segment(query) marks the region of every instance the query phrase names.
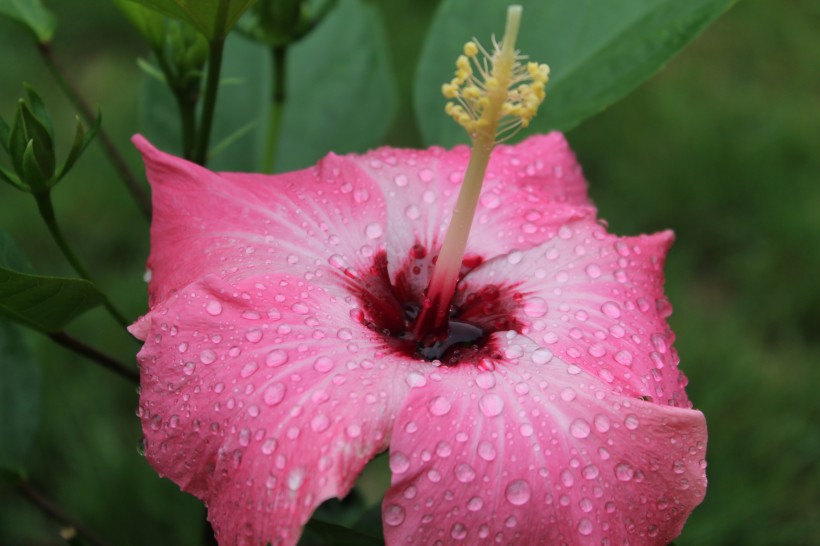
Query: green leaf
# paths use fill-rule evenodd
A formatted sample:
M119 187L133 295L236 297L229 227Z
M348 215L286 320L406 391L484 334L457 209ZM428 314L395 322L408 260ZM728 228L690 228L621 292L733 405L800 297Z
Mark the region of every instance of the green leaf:
M596 0L521 0L524 12L517 48L532 60L549 64L552 70L546 100L528 131L569 130L626 95L658 70L737 0L619 0L615 3ZM449 146L467 141L466 132L443 113L445 101L439 86L452 78L455 61L465 42L474 36L486 46L491 45L489 37L494 33L500 40L503 30L507 0L486 0L479 3L468 0L443 0L424 46L415 83L415 110L425 143Z
M31 190L34 195L41 195L47 192L48 187L47 184L49 179L45 174L41 165L36 157L34 140L30 140L23 154L22 169L22 178Z
M103 302L103 296L92 283L84 280L55 277L40 276L29 273L31 268L27 261L8 235L0 230L0 319L5 318L25 325L45 333L57 332L79 315Z
M224 38L230 31L244 12L253 4L256 0L136 0L138 3L170 16L192 24L210 40Z
M23 120L22 109L18 107L10 132L9 139L8 153L15 171L18 175L22 176L23 172L23 156L27 147L29 142L29 138L26 133L25 129L25 125Z
M51 41L56 27L56 21L52 14L45 8L39 0L0 0L0 15L5 15L13 19L22 24L31 31L40 43L46 43Z
M26 153L30 148L36 163L46 180L48 180L53 176L56 165L54 146L53 139L46 126L32 111L24 102L20 102L20 107L26 135L29 140L27 145ZM24 158L24 169L25 167L25 156Z
M160 68L158 68L153 64L145 59L141 58L137 58L137 64L140 69L147 75L161 82L165 85L167 85L167 78Z
M52 120L47 108L41 98L31 86L25 83L23 85L31 107L31 111L34 116L40 122L52 141L54 140L54 133Z
M27 192L31 190L20 181L17 175L1 167L0 168L0 179L8 183L18 189Z
M70 170L85 150L99 130L102 120L99 113L91 127L86 132L78 115L76 119L77 124L73 143L69 153L64 163L55 179L55 183L65 176Z
M311 34L288 50L287 98L280 131L277 172L310 166L331 151L339 153L363 152L379 144L389 127L396 105L395 90L389 64L384 33L376 10L360 0L347 0L340 3ZM231 142L208 165L213 169L231 171L259 171L262 161L271 93L271 57L269 49L233 35L227 41L212 142L229 142L229 138L253 122L257 122L249 132ZM159 82L149 76L143 81L142 110L144 133L156 146L173 153L181 154L179 115L173 95Z
M18 328L0 318L0 469L14 473L19 473L25 469L28 453L39 424L41 405L41 379L40 372Z

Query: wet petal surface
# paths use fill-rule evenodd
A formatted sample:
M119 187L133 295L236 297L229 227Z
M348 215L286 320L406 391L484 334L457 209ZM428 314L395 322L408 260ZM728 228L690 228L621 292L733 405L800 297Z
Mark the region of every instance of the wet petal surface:
M667 251L673 239L671 232L635 237L618 237L608 234L603 227L590 219L569 222L559 227L551 240L529 250L512 252L484 264L469 274L462 282L463 293L469 293L471 286L494 284L511 287L517 294L518 307L515 316L524 326L520 331L545 349L597 376L614 390L630 396L641 396L669 405L691 407L684 390L686 379L678 369L679 358L672 345L674 336L666 320L672 310L663 292L663 265ZM482 308L463 313L466 319L473 313L479 315L486 313ZM460 305L468 305L463 297Z
M382 505L386 536L389 544L626 544L666 544L679 533L689 512L702 500L705 490L705 422L700 412L654 404L613 394L608 384L555 356L548 360L529 338L512 333L503 334L502 357L492 372L468 366L444 369L431 373L424 387L411 391L396 421L390 451L393 484Z
M149 289L151 309L130 330L146 343L139 355L142 375L140 409L147 458L158 471L206 502L221 544L295 544L307 519L322 500L345 495L368 460L389 447L393 483L382 509L389 544L510 542L531 544L668 543L704 495L704 417L689 406L666 318L671 310L663 295L662 265L672 234L623 238L610 235L595 220L582 174L562 135L552 134L497 148L490 163L456 298L457 320L481 330L476 343L445 364L425 361L405 336L407 303L420 303L468 160L468 149L414 151L383 148L362 156L329 156L312 169L276 176L212 172L160 152L138 137L155 197Z
M228 284L213 275L184 289L148 315L149 333L139 357L142 372L140 409L148 461L160 472L205 501L221 544L294 544L315 507L327 498L345 496L368 459L387 448L397 403L409 388L389 358L375 358L374 343L382 344L369 330L338 327L349 320L350 305L329 291L310 286L296 278L283 276Z

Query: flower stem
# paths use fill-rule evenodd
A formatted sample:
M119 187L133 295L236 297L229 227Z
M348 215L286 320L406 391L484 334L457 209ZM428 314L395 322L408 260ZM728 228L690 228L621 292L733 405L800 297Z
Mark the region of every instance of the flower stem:
M199 120L199 131L194 148L193 160L204 167L208 160L208 145L211 139L211 128L213 124L216 107L216 97L219 91L219 76L222 71L222 55L225 50L225 35L224 28L216 29L214 37L209 41L208 45L210 52L208 58L208 76L205 82L205 93L202 100L202 114ZM216 18L217 24L224 25L228 18L228 8L229 2L225 0L220 0L218 5Z
M35 196L40 214L53 238L63 254L77 274L84 279L90 282L94 283L93 279L72 249L68 242L65 238L57 222L49 192ZM103 294L103 305L117 322L123 327L127 327L131 323L125 317L111 302L106 295Z
M97 135L106 154L128 189L144 217L150 221L151 215L151 199L144 186L140 184L128 165L126 161L115 145L105 129L101 126L98 131ZM68 99L80 113L88 125L92 125L96 119L94 113L79 91L69 79L65 70L58 62L49 43L39 43L38 49L47 67Z
M65 540L70 541L72 536L80 536L85 542L94 546L107 546L107 544L94 533L72 518L61 509L57 504L35 488L26 480L22 480L16 487L17 492L28 500L44 513L67 528L60 532Z
M278 45L271 48L273 67L273 87L271 107L269 117L263 163L263 172L273 173L279 139L280 127L286 96L286 75L287 45Z
M50 339L61 346L81 355L98 364L110 371L117 374L135 384L139 385L140 378L138 372L127 367L121 362L97 350L70 336L64 332L60 331L55 333L49 334Z
M205 167L207 160L210 137L218 92L225 41L224 37L214 37L209 44L209 53L208 70L203 100L203 104L196 144L193 155L193 161ZM219 5L227 6L227 2L223 2Z
M446 329L452 299L454 295L468 238L491 153L495 145L499 121L503 115L503 106L512 77L512 73L515 62L515 45L521 18L521 6L509 6L505 33L499 54L493 61L492 75L497 82L494 88L488 88L488 103L473 137L473 147L468 165L447 233L432 274L423 306L414 328L417 339L423 340L430 334L435 336Z

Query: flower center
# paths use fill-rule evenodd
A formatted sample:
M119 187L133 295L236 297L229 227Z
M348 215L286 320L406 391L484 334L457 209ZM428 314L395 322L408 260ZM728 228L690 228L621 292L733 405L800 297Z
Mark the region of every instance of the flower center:
M480 287L460 286L450 307L444 327L419 333L418 323L421 319L425 295L414 287L419 285L413 280L431 265L425 248L416 245L395 277L395 282L391 282L388 274L386 253L382 252L376 255L370 269L355 279L348 279L348 287L359 302L360 308L353 318L381 336L390 349L413 359L422 359L440 365L452 366L468 362L490 368L501 356L492 342L491 334L498 331L521 330L523 325L513 316L521 298L514 286L485 285ZM458 279L483 262L479 257L464 259Z

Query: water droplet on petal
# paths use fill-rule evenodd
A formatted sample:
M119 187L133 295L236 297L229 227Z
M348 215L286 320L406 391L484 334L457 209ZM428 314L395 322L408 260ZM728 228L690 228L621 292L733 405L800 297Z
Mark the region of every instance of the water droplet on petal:
M384 523L392 527L400 526L404 522L406 515L404 508L394 504L389 506L384 510L383 519Z
M441 416L445 415L450 411L451 407L451 403L445 398L440 396L435 398L429 403L428 408L431 414L437 416Z
M460 523L455 523L451 529L451 537L456 540L463 540L467 535L467 530L464 524Z
M604 433L609 431L611 423L610 419L608 416L601 414L594 416L593 423L597 431Z
M542 365L548 363L553 357L553 353L549 350L544 348L540 348L535 350L532 354L532 360L535 364Z
M560 395L562 399L567 402L573 401L577 396L575 391L571 387L566 387L561 391Z
M588 518L584 518L580 520L580 521L577 527L578 533L584 536L588 536L592 534L593 530L593 524Z
M222 304L218 301L212 300L207 303L206 308L207 313L213 316L217 316L221 314L223 309Z
M290 472L288 476L287 481L288 488L292 491L297 491L301 486L304 480L305 470L297 468Z
M465 463L461 463L456 467L455 472L456 477L459 482L464 483L470 483L475 479L476 475L475 471L470 465Z
M614 354L614 358L616 362L625 366L630 366L633 361L633 357L632 353L626 350L621 350Z
M547 303L543 298L537 297L529 297L531 298L526 298L523 305L525 314L530 317L537 318L543 317L548 313L549 307Z
M352 439L358 438L361 436L362 432L361 426L357 424L350 424L345 428L345 432L348 437Z
M599 468L593 464L591 464L587 466L582 470L582 475L585 479L590 480L597 478L599 474Z
M428 471L426 475L429 481L436 483L440 482L442 478L441 473L436 469L432 469Z
M327 415L323 414L318 414L311 420L310 425L311 429L315 432L319 433L324 431L328 429L330 425L330 420Z
M200 355L200 361L204 364L209 364L213 363L216 359L216 354L213 350L209 349L204 349Z
M498 195L492 192L484 192L479 199L480 203L486 208L491 210L497 208L501 203L500 199Z
M572 436L576 438L581 439L587 438L590 434L591 430L589 423L583 419L579 418L573 421L570 425L569 429Z
M531 495L531 491L529 483L525 480L519 479L511 482L507 485L505 492L505 497L507 501L514 505L519 506L526 504L529 500Z
M623 462L616 465L615 470L615 474L618 480L626 482L631 480L634 475L634 469L627 463Z
M240 376L243 378L248 378L256 372L258 368L258 363L251 361L244 365L240 371Z
M279 404L284 398L286 390L286 386L281 383L274 383L266 388L263 395L263 400L267 405L272 406Z
M479 497L472 497L467 504L467 509L472 512L476 512L481 510L484 504L483 500Z
M588 265L585 269L586 274L592 279L596 279L600 277L602 273L601 269L598 265L593 263Z
M481 388L486 390L494 387L496 383L494 375L490 372L482 372L477 375L475 380L477 385Z
M326 373L333 369L335 364L333 360L325 356L323 356L316 359L313 366L315 370L321 373Z
M282 365L288 361L288 355L285 351L280 349L277 349L270 352L266 357L265 363L269 367L277 367Z
M408 219L412 220L416 220L420 218L421 214L420 208L416 204L411 204L405 208L405 215Z
M425 376L418 372L412 371L407 374L405 378L405 383L412 388L421 388L427 384L427 380Z
M390 453L389 466L391 471L395 474L401 474L405 472L409 469L410 465L410 461L407 456L400 452Z
M637 416L633 414L628 414L625 418L624 424L626 428L630 430L634 430L638 428L639 422Z
M277 447L277 440L273 438L269 438L262 444L261 449L262 453L266 455L270 455Z
M499 415L503 411L504 405L503 399L495 393L483 395L479 401L479 408L484 415L488 417L493 417Z
M601 306L601 311L608 317L614 319L618 319L621 315L621 311L620 307L616 302L608 301Z
M366 236L370 239L373 240L377 239L382 236L383 232L382 226L378 223L373 222L367 225L365 229Z
M482 440L479 444L477 450L479 456L486 461L490 462L495 460L497 455L497 451L494 445L488 441Z

